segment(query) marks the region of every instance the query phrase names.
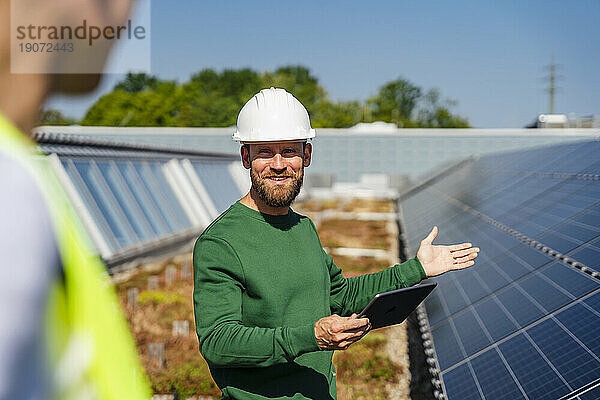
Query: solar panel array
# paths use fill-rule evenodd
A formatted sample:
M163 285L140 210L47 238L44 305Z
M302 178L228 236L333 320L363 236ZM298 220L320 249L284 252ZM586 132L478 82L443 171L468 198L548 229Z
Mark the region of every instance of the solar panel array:
M452 172L401 202L407 246L413 254L433 226L438 225L440 232L436 243L471 242L482 248L476 266L467 270L451 272L436 278L438 287L425 303L430 332L424 335L434 350L440 382L440 392L450 399L549 399L570 398L588 400L600 398L600 274L600 185L600 141L589 141L480 158Z
M244 194L242 166L236 157L198 156L126 149L106 149L89 146L47 145L40 146L44 152L52 154L51 162L72 200L101 255L108 260L115 254L149 243L159 243L166 238L186 232L197 233Z

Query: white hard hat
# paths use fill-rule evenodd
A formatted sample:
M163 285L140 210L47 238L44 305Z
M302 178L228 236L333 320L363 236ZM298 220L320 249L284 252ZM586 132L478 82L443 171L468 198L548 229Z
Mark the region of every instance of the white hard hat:
M234 141L243 142L254 142L300 140L315 138L315 130L311 128L307 110L292 94L283 89L270 87L270 89L264 89L255 95L244 105L238 116L236 129L232 136Z

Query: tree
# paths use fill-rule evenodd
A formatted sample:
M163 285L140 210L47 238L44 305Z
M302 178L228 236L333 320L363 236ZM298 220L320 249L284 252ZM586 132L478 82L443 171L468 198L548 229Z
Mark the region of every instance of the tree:
M118 89L113 91L102 97L90 108L81 122L82 125L117 126L173 126L175 117L177 113L178 85L172 81L159 81L154 85L154 89L134 92L130 92Z
M468 128L469 125L467 120L457 115L453 115L450 111L450 108L456 106L456 101L447 99L442 102L440 93L438 89L430 89L423 98L421 104L422 104L418 112L417 120L417 124L419 127L430 128Z
M375 96L362 103L356 101L336 102L330 100L325 90L308 68L300 65L281 66L273 72L258 73L250 68L228 69L218 72L212 69L205 69L193 74L189 81L180 84L174 81L164 81L150 75L130 73L116 85L113 91L100 98L88 111L80 123L84 125L129 126L202 126L222 127L235 125L238 112L246 102L261 89L271 87L285 88L300 100L309 111L313 127L349 127L361 122L371 122L377 120L395 123L402 127L468 127L468 121L450 112L455 103L449 100L442 101L438 90L433 89L424 94L421 88L402 78L383 85ZM73 122L61 116L49 114L45 120Z
M114 90L122 90L129 93L136 93L145 90L150 89L154 89L158 83L158 79L154 76L148 75L145 73L131 73L127 73L127 74L125 79L117 84L114 88Z
M263 82L259 74L248 68L239 70L225 69L220 76L220 87L218 91L225 97L228 97L240 104L240 108L257 92L264 87Z
M311 74L309 69L303 66L297 65L279 67L274 73L266 72L262 75L263 87L267 88L271 87L282 88L293 94L307 109L312 117L312 111L317 107L318 103L327 99L327 93L319 84L318 79Z
M202 96L190 96L189 93L185 93L182 98L178 114L175 120L177 126L204 127L225 127L235 125L236 121L237 115L242 106L240 103L229 97L223 97L216 93L212 93Z
M362 107L360 103L356 101L344 102L340 102L334 103L327 100L318 103L313 110L311 118L311 125L316 128L326 127L327 128L343 128L350 127L362 121Z
M40 116L39 123L41 125L71 125L75 123L74 119L64 116L59 110L51 109L47 109L42 112Z
M367 101L370 106L373 120L381 120L387 122L394 122L402 126L404 126L411 121L413 112L422 94L421 89L405 79L398 79L398 80L390 82L380 88L378 94Z
M237 115L244 103L263 87L260 75L248 68L239 70L232 70L228 69L219 74L210 68L193 75L190 81L182 85L180 98L178 100L178 114L175 120L176 126L230 126L235 124Z

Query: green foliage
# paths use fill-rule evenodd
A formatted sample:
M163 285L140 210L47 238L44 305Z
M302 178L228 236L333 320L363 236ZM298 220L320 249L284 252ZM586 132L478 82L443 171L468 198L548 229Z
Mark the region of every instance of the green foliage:
M175 104L181 90L174 81L160 81L155 84L154 88L141 91L133 92L117 89L99 99L88 111L81 123L83 125L119 126L174 126Z
M419 111L417 120L420 127L431 128L465 128L469 127L467 120L459 116L452 114L449 109L450 108L456 105L456 102L451 100L446 100L442 102L439 90L435 89L431 89L425 94L422 108Z
M376 332L371 332L344 352L336 352L334 356L334 361L339 379L344 383L365 383L374 382L381 383L394 381L398 371L398 367L391 362L384 350L387 338L384 334Z
M118 83L113 91L100 98L88 111L80 124L85 125L114 126L145 126L222 127L235 125L238 112L246 101L263 88L276 87L283 88L294 94L305 106L309 112L313 127L349 127L361 122L371 122L377 120L396 123L399 127L469 127L466 119L451 113L454 102L440 100L439 91L431 90L424 94L422 89L405 79L398 79L382 86L377 94L363 103L356 101L334 102L329 99L326 91L308 68L300 65L290 65L277 68L274 72L259 73L249 68L236 70L226 69L220 72L210 69L204 69L193 75L190 80L181 84L173 81L163 81L151 75L129 73L124 80Z
M175 126L215 126L219 127L231 126L236 123L237 114L245 102L263 87L259 74L249 69L235 70L224 70L221 74L210 69L206 69L192 76L191 80L181 86L181 94L178 99L175 122Z
M44 110L40 116L39 125L70 125L75 123L76 121L63 115L59 110L52 109Z
M159 291L144 291L139 294L138 298L138 302L142 305L150 303L158 305L163 304L167 304L186 303L187 300L181 295L175 292Z
M117 84L114 88L114 90L122 90L129 93L136 93L148 89L154 89L158 83L158 79L156 77L142 73L128 73L125 79Z
M188 397L197 395L212 396L218 396L219 390L212 379L208 370L207 364L203 361L193 361L167 368L167 370L158 374L153 380L153 389L155 393L170 393L177 391L179 398L184 399Z
M421 96L421 89L403 78L389 83L381 87L377 95L369 99L367 103L372 107L372 119L388 122L394 122L400 125L404 125L411 120L413 112Z
M341 128L346 127L350 127L362 121L363 107L357 101L347 102L343 102L333 103L327 100L319 102L313 110L311 117L311 125L316 128L327 127L336 127Z
M308 68L301 66L286 66L278 68L274 73L265 72L262 76L263 87L272 87L283 88L294 95L307 109L311 115L317 110L319 103L325 101L327 97L326 91L320 86L316 77L312 76Z

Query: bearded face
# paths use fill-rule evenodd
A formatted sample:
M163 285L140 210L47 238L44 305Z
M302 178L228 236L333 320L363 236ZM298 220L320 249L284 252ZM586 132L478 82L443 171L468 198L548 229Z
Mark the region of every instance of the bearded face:
M245 168L249 169L252 186L251 193L254 193L256 200L268 207L285 211L298 195L302 186L304 169L310 165L312 148L311 144L303 141L283 141L281 142L267 142L248 144L244 144L241 149L242 162Z
M295 173L291 173L287 171L279 173L272 171L268 171L261 175L250 168L250 174L252 186L259 197L265 204L271 207L289 207L298 195L301 189L303 181L303 168L301 168Z

